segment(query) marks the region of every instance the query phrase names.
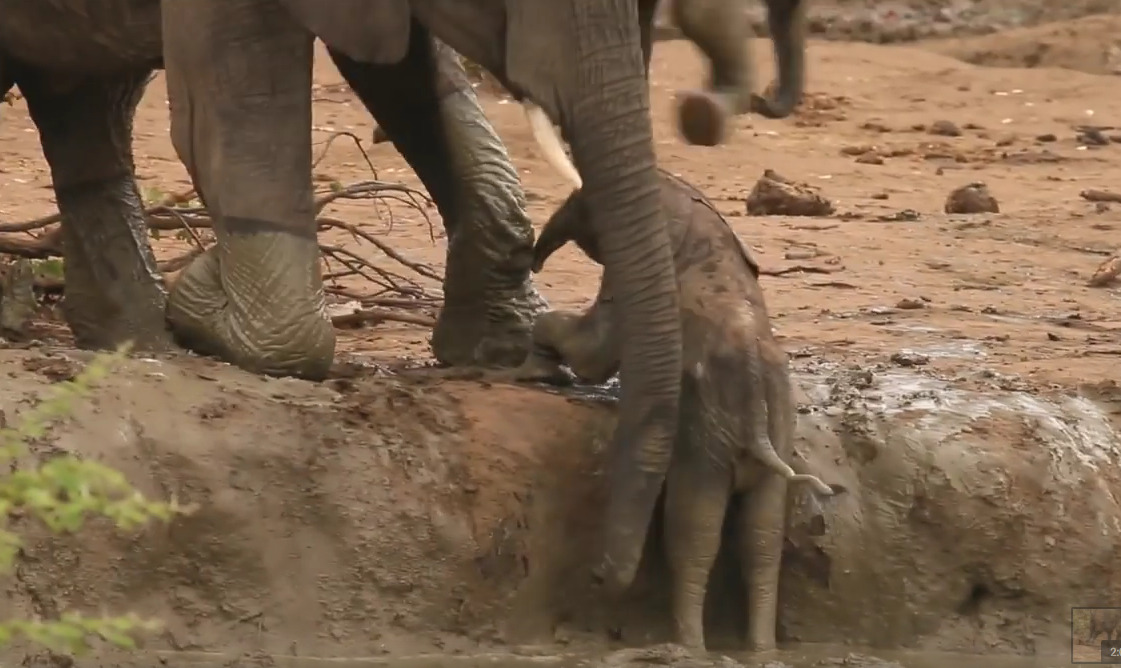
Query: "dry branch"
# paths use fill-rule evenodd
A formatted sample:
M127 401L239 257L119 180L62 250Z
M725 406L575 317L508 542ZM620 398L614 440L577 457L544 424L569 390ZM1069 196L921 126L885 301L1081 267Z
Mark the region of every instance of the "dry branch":
M371 180L344 186L332 182L328 191L318 193L315 203L317 230L339 229L347 232L356 242L372 244L385 256L408 271L396 272L374 264L351 249L329 244L319 244L326 263L337 262L346 270L328 272L327 279L355 276L363 277L379 287L373 295L356 295L334 285L326 286L327 293L356 300L363 307L359 312L334 317L333 321L340 327L352 327L389 321L405 322L430 327L434 322L431 317L392 311L439 308L441 296L429 292L407 272L437 282L443 280L439 271L425 264L408 259L385 242L360 227L336 218L319 214L331 203L341 199L362 199L375 203L394 200L418 211L425 219L433 240L432 223L426 210L432 203L424 193L403 184ZM204 205L190 206L197 196L193 190L171 194L145 209L144 213L149 231L185 231L195 247L183 255L159 262L159 270L167 275L182 270L207 249L207 244L197 231L214 227L208 211ZM0 225L0 253L34 259L62 256L61 215L57 213L28 221ZM358 138L350 133L335 133L328 141L314 164L319 163L331 143L340 136L350 137L362 148ZM36 285L44 290L55 292L64 289L60 279L43 279L51 284Z

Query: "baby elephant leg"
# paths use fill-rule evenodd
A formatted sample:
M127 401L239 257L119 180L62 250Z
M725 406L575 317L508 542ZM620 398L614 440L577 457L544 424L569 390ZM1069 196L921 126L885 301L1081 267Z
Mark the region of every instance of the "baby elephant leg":
M747 644L750 651L767 651L776 647L777 600L785 523L787 480L780 474L768 473L757 485L748 491L740 510L739 531L741 570L747 589Z
M664 516L664 540L667 558L671 572L673 609L677 640L690 650L703 652L706 648L703 624L704 605L710 573L720 547L723 522L732 490L733 474L728 463L714 460L702 443L688 442L677 446L667 477Z

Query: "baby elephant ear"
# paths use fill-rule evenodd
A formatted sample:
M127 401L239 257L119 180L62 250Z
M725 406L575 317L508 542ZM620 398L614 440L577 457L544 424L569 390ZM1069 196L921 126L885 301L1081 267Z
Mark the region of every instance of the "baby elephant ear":
M574 240L577 233L577 227L580 223L581 212L576 196L579 191L575 191L557 210L544 225L534 247L534 255L532 267L533 273L540 273L546 260L554 253L570 241Z

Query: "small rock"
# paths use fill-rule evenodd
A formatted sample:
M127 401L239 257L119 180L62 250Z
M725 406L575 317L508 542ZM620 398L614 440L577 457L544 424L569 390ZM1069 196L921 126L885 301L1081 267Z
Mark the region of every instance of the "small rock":
M1041 142L1053 142L1057 141L1057 135L1050 133L1045 133L1047 134L1042 134L1036 137L1036 141Z
M871 199L878 200L885 200L889 199L889 194L885 192L880 192L871 195Z
M909 351L902 351L893 354L889 359L894 363L903 367L912 367L923 366L929 363L929 357L921 354Z
M921 299L909 298L903 298L896 304L896 308L903 310L914 310L926 308L926 302Z
M962 136L962 131L958 126L952 122L947 120L939 120L934 122L929 126L928 133L934 135L952 137Z
M884 164L883 158L873 152L869 152L864 154L863 154L856 158L855 162L861 164L881 165Z
M1047 336L1048 340L1053 341L1060 341L1061 337L1055 333L1049 332L1048 331Z
M983 182L973 182L951 192L946 201L944 209L946 214L999 213L999 206L997 200L992 196Z
M1088 146L1104 146L1109 144L1110 140L1103 134L1101 130L1094 128L1086 128L1077 135L1077 140L1080 144Z
M747 214L753 216L779 215L798 216L810 216L814 217L831 215L835 210L834 205L809 184L793 182L779 175L772 170L766 169L763 175L755 185L745 202Z

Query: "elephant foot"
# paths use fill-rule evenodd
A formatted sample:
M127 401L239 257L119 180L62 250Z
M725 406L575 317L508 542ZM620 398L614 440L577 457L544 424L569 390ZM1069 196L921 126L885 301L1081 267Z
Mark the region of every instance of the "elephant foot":
M692 145L717 146L725 141L733 110L728 103L726 96L708 91L686 91L678 94L678 113L679 129L684 139Z
M432 338L433 353L439 362L453 366L514 367L525 359L530 347L532 327L536 316L548 306L528 278L518 288L491 294L479 299L453 301L448 297L437 319Z
M56 187L57 200L63 216L62 243L64 250L63 270L66 287L62 311L79 347L89 349L112 349L128 342L133 350L157 352L173 349L174 343L166 321L167 298L147 238L137 194L130 174L102 182Z
M253 236L233 234L195 259L182 273L172 287L167 316L177 340L185 347L197 353L214 356L249 371L276 376L290 376L312 380L322 380L328 375L334 356L335 332L323 309L324 301L317 263L319 258L313 241L282 233L259 233ZM238 258L228 259L226 267L221 264L221 258ZM300 261L308 257L313 258L313 263Z

